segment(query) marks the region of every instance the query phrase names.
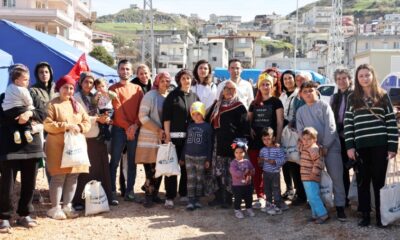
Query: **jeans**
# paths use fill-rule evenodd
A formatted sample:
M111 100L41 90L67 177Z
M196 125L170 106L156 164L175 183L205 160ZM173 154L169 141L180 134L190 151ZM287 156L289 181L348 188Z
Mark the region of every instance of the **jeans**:
M126 194L133 192L133 188L135 181L136 175L135 152L136 147L137 143L137 134L135 134L135 139L132 141L128 141L126 134L124 129L113 125L112 130L111 153L110 168L111 186L112 192L116 192L116 177L117 169L119 164L124 147L127 146L128 168L128 174L127 181Z
M264 190L264 192L266 196L266 200L271 203L274 202L272 201L273 199L275 204L276 206L281 207L282 200L281 199L280 178L280 173L278 172L263 172Z
M318 182L310 181L303 181L304 188L307 196L307 198L311 207L312 213L313 218L320 217L327 215L327 211L321 199L320 194L320 185Z

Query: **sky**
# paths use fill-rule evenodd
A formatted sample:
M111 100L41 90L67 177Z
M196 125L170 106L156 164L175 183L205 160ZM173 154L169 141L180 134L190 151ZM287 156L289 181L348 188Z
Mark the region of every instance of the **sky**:
M209 19L209 15L213 13L217 15L229 15L242 16L242 21L246 21L253 20L255 15L277 13L275 14L286 15L296 9L297 0L152 0L153 7L160 11L168 13L181 13L188 16L192 13L198 14L200 18L207 20ZM120 10L127 8L132 4L136 4L141 8L143 8L143 0L116 0L112 1L108 0L92 0L92 10L97 12L99 16L116 13ZM299 7L315 1L316 0L298 0Z

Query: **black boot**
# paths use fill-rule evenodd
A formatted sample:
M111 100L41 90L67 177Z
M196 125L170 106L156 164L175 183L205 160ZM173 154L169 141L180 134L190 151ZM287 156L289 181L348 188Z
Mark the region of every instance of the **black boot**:
M151 208L153 205L153 197L150 195L146 195L145 198L145 202L144 200L143 206L146 208Z
M337 215L337 219L342 222L344 222L348 219L347 218L345 214L344 207L336 207Z
M366 227L370 225L370 212L362 212L362 218L360 222L359 220L358 226L362 227Z

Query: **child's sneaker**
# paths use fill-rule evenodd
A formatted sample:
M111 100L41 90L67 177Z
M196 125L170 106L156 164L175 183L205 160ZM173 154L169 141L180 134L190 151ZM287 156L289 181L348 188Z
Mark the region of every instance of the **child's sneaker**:
M265 204L266 205L262 208L261 209L262 212L267 212L268 210L268 208L269 210L272 204L270 202L266 201Z
M202 204L201 204L198 202L197 202L194 204L195 208L199 208L199 209L203 207Z
M262 205L259 199L258 199L253 203L252 207L255 209L260 209Z
M253 212L252 208L248 208L247 210L246 208L247 215L250 217L254 217L255 215L254 210Z
M174 202L171 200L167 200L169 199L165 200L165 202L164 207L168 209L170 209L174 208Z
M58 220L63 220L67 218L65 214L61 208L61 206L57 206L52 208L47 211L47 216L53 219Z
M70 203L66 205L65 205L62 210L63 210L64 214L65 212L66 217L70 219L76 218L80 215L73 209L75 208L73 208L71 203Z
M31 143L33 140L33 138L30 131L26 131L25 130L24 135L28 143Z
M186 210L191 211L195 210L195 208L194 204L190 203L186 206Z
M19 131L15 131L14 134L14 142L17 144L21 144L21 137Z
M289 209L288 205L284 202L282 201L279 206L279 208L283 211L285 211Z
M244 216L241 210L234 210L235 216L235 217L239 219L243 219L244 217Z
M282 214L282 211L279 207L275 206L274 205L274 210L276 215L278 215Z

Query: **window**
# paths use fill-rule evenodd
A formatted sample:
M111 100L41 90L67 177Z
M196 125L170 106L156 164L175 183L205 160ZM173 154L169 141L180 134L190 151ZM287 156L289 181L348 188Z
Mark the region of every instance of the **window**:
M246 38L240 38L239 41L239 43L244 44L246 43Z
M41 1L36 1L36 8L45 8L45 3Z
M369 45L367 41L365 44L365 49L369 49Z
M45 27L42 25L36 25L35 28L36 30L41 32L45 33ZM100 41L101 43L101 40Z
M15 7L16 5L16 1L14 0L3 0L3 7Z
M217 61L217 57L212 57L212 61L216 62Z

